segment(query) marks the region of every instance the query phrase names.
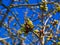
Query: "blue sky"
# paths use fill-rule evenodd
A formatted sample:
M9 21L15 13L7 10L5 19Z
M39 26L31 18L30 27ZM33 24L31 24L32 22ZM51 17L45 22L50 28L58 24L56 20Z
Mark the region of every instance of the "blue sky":
M15 8L16 9L16 11L14 11L14 8L11 9L11 11L12 11L16 13L16 11L18 12L18 16L17 16L20 20L19 22L21 22L22 25L24 23L24 12L26 11L26 7L21 7L21 8ZM1 37L6 37L2 35L7 34L7 31L6 32L4 28L0 28L1 32L0 32L0 35ZM5 5L8 6L10 5L11 2L11 0L2 0L2 3ZM29 0L29 4L35 4L41 2L41 0ZM52 18L57 19L58 20L60 18L60 13L57 12L55 15L54 14ZM33 11L28 8L27 8L28 9L28 14L27 14L29 18L33 14ZM13 27L16 28L18 30L20 27L18 26L18 27L13 26L13 24L15 22L17 23L16 20L14 19L14 21L13 20L11 24L10 27ZM54 5L50 5L48 3L49 11L50 9L55 9L53 8ZM39 23L39 20L38 20L34 22L34 25L37 25ZM2 5L0 5L0 9L3 8L5 9ZM36 9L36 12L40 12L40 10L39 9ZM37 14L35 13L35 17L33 19L35 19L37 17ZM6 17L5 22L7 22L8 20ZM24 0L23 0L23 2L21 2L21 4L24 4ZM12 14L9 12L8 15L11 15L12 16ZM29 43L29 41L25 41L26 43ZM31 34L29 34L31 38L32 37ZM6 10L3 11L4 14ZM52 42L47 43L46 45ZM1 20L1 16L0 16L0 20ZM18 3L19 3L19 2ZM26 2L25 2L26 3ZM17 24L18 25L18 24ZM10 40L10 39L9 39ZM7 40L8 41L8 40ZM51 44L50 45L51 45Z

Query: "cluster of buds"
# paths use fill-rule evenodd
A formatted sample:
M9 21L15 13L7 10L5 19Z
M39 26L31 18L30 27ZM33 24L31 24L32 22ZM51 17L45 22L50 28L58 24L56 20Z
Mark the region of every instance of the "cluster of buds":
M57 42L57 45L60 45L60 42Z
M41 30L40 31L36 29L35 31L34 29L34 33L40 38L42 38L44 36L44 32L45 31Z
M26 21L24 25L23 23L23 27L19 30L18 29L18 33L22 34L23 33L27 34L28 32L33 30L34 26L31 20L29 18L24 21Z
M48 11L47 2L46 1L42 1L42 5L40 5L41 10L46 11Z
M57 12L60 12L60 6L57 6L56 8Z
M35 31L34 29L34 32L38 37L42 39L43 37L44 36L45 36L44 32L45 31L41 30L40 31L36 29ZM52 33L48 35L50 36L47 37L47 40L51 40L53 38L53 34Z
M47 40L51 40L53 38L53 34L51 33L47 38Z
M28 18L27 17L25 24L26 27L32 29L33 29L34 25L33 27L33 22Z
M54 22L51 22L51 23L55 28L58 23L58 20L54 20Z

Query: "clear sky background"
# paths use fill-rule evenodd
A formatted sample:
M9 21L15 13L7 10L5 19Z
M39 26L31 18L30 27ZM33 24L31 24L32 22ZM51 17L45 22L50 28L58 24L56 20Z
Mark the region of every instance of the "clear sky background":
M20 19L19 23L20 21L22 25L24 22L24 13L26 10L27 9L28 10L28 14L27 14L29 18L33 13L33 11L28 8L27 8L23 6L24 7L18 8L11 8L11 12L12 11L16 13L17 10L18 14L17 19L18 17ZM8 33L7 32L6 29L0 27L0 37L8 37L3 35ZM2 3L7 6L9 6L11 4L11 0L2 0ZM29 0L29 4L35 4L41 2L41 0ZM57 21L60 17L60 13L57 12L55 16L54 14L52 18L57 19ZM14 22L13 20L10 26L11 27L13 27L17 29L18 30L19 29L19 25L18 27L13 26L13 23L16 22L17 23L15 19ZM0 7L0 12L3 7L5 9L1 12L3 13L5 13L6 11L6 10L1 4ZM53 9L53 6L55 5L52 5L48 4L49 10ZM38 20L34 22L34 26L35 25L39 24L39 21ZM42 12L37 8L35 11L38 12ZM25 4L26 2L23 0L21 3L21 4ZM35 17L33 18L34 20L37 16L37 14L35 12ZM27 44L31 42L27 40L25 41ZM49 43L45 44L47 45L51 45L51 44L50 40ZM6 24L8 20L8 19L7 17L5 20ZM9 11L8 15L11 15L12 17L12 15ZM32 37L30 33L28 37L27 35L27 39L29 36ZM12 39L9 39L6 41L11 42L10 40ZM2 18L2 16L0 16L0 21ZM17 3L19 3L18 1ZM59 1L60 0L58 0L58 1ZM16 10L16 11L15 12L15 10ZM31 39L32 41L32 38Z

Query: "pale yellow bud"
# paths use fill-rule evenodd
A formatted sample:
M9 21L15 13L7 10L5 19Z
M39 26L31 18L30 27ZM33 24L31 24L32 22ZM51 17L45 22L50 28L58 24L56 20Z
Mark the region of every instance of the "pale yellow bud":
M57 45L60 45L60 42L57 42Z
M18 33L21 34L22 34L22 31L19 30Z
M58 6L57 9L58 12L60 12L60 6Z
M35 33L38 33L40 31L38 30L34 30Z

